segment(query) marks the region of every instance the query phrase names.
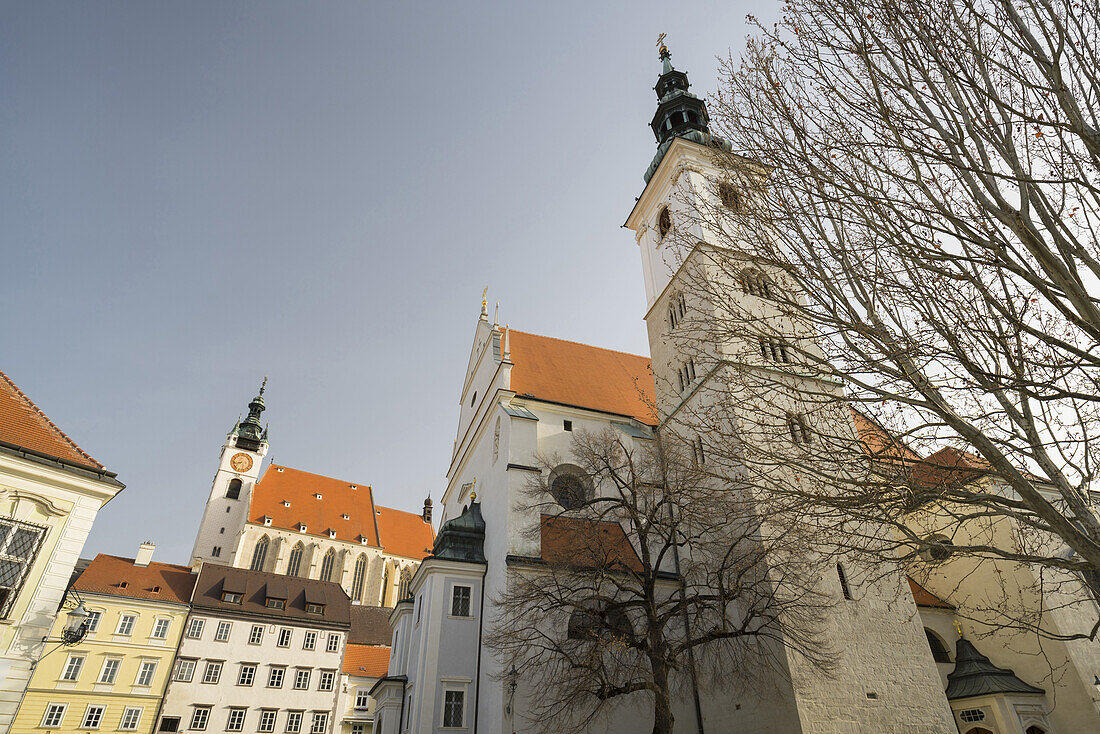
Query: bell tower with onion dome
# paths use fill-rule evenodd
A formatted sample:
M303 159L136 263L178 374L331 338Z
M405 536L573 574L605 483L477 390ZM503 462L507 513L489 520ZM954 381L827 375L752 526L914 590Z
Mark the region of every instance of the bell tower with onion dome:
M263 396L267 380L266 376L258 393L249 403L247 417L238 420L227 435L220 452L219 462L191 555L191 565L202 562L232 565L238 537L247 520L252 488L258 479L262 462L268 451L268 429L261 424L260 418L266 407Z

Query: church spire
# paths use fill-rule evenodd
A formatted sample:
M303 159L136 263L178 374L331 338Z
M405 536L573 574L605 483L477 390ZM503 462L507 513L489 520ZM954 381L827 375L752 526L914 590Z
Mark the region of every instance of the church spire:
M671 54L664 42L665 34L661 34L658 40L662 70L654 89L658 99L658 105L650 125L658 145L658 151L644 177L645 181L649 182L674 139L680 138L704 145L716 145L725 149L729 147L727 142L710 134L708 117L705 101L688 91L690 86L687 74L674 68L671 62Z
M249 409L248 415L240 422L236 431L237 437L236 444L239 448L256 451L266 439L266 431L260 423L260 417L266 406L263 397L267 380L266 375L258 394L248 405Z

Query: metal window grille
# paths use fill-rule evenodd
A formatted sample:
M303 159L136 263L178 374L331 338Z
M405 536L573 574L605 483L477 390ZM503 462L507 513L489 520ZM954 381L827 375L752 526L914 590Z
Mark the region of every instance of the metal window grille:
M46 532L46 527L3 518L0 521L0 618L7 618L11 611L17 596L39 551Z
M460 727L463 725L464 703L464 691L458 691L453 690L445 692L443 719L443 727Z
M451 612L452 616L461 617L469 617L471 610L471 588L466 586L454 586L452 596L452 608Z

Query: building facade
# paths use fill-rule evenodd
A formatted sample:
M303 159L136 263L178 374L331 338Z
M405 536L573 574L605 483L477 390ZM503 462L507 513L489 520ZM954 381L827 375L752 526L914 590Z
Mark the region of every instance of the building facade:
M350 601L338 584L205 563L198 574L192 604L159 717L158 732L195 731L230 732L286 732L290 734L327 734L333 731L337 690L350 623Z
M249 405L248 417L236 424L223 444L217 469L192 554L192 563L205 562L339 583L355 604L390 606L407 593L408 583L420 560L430 552L433 536L430 499L420 515L375 505L371 486L271 464L261 476L261 465L268 451L267 431L259 423L265 407L262 389Z
M82 571L69 592L71 602L80 602L89 614L87 635L77 645L63 646L60 641L67 616L58 614L45 655L39 660L11 731L16 732L65 732L79 729L152 733L184 625L195 580L190 567L152 562L153 545L145 543L134 560L100 554Z
M344 655L342 672L336 707L337 730L341 734L375 734L376 702L370 693L375 684L387 675L391 648L389 620L391 609L385 607L353 606L351 610L351 627Z
M34 664L42 653L73 571L99 509L124 487L111 472L78 446L50 420L7 376L0 372L0 537L0 664L0 733L9 731L18 706L28 684Z

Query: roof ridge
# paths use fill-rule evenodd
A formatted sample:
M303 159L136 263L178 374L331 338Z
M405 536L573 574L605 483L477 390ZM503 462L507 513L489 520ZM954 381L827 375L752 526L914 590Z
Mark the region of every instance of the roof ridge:
M151 560L147 566L135 566L138 568L147 568L156 565L166 567L172 567L184 571L191 572L191 567L187 565L171 563L162 561ZM136 559L134 558L105 553L100 552L91 562L94 563L97 558L104 557L133 563Z
M1 369L0 372L0 377L32 408L34 412L65 440L71 447L102 470L106 467L82 449L41 410L34 401L29 398Z
M528 332L508 328L502 331L509 331L539 338L577 345L599 350L652 361L652 357L614 349L583 343L578 341Z
M350 485L353 484L358 488L364 488L369 490L373 490L372 485L368 484L359 483L355 481L320 474L300 469L283 464L276 464L273 462L269 465L268 470L274 468L289 469L289 470L338 482L346 483ZM265 471L264 476L268 473Z
M387 510L393 512L397 512L417 517L422 517L421 513L388 507L376 504L375 507L376 510Z

